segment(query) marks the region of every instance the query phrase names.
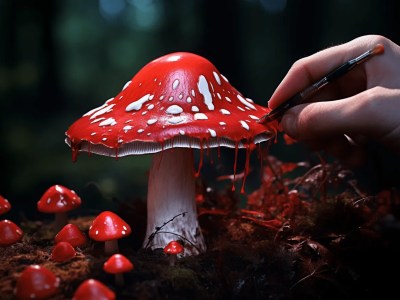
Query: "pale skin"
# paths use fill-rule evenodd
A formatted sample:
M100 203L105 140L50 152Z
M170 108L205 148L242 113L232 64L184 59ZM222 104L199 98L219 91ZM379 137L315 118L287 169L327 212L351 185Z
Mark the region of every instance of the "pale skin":
M380 143L400 155L400 46L385 37L376 35L367 35L355 39L347 43L326 49L304 58L295 62L275 91L268 103L269 108L273 109L293 95L319 79L328 72L345 62L380 44L384 45L384 53L373 57L333 83L327 85L306 104L299 105L289 110L283 117L281 123L283 131L296 140L307 142L314 150L323 150L354 166L363 161L364 145L369 141L374 141Z

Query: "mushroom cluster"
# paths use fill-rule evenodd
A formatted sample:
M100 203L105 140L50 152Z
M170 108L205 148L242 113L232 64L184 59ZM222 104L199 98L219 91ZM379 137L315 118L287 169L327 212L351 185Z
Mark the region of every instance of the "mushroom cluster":
M144 243L152 248L164 248L169 241L178 238L188 242L184 255L193 255L204 252L206 248L197 218L195 198L195 180L193 148L202 149L218 147L246 148L248 157L256 144L270 139L276 135L276 124L262 125L256 121L268 112L268 108L258 105L235 89L210 61L196 54L184 52L176 52L158 58L145 65L131 80L127 82L120 93L100 106L89 111L71 125L66 132L66 143L71 147L74 162L79 152L85 152L114 157L121 157L129 155L154 154L149 174L147 201L147 231ZM185 217L177 218L172 222L168 222L181 213ZM164 223L163 230L153 234Z

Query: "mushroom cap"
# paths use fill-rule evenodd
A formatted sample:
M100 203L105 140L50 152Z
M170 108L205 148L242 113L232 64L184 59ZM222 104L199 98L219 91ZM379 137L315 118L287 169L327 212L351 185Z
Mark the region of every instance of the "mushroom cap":
M56 234L55 239L55 243L58 243L63 241L68 242L74 247L79 247L84 245L87 241L86 237L82 231L81 231L77 225L71 224L67 224Z
M129 225L121 218L116 214L110 211L104 211L97 216L93 221L89 229L89 235L91 239L98 241L106 241L118 239L125 237L131 234L131 229Z
M74 191L67 188L61 185L53 185L43 194L41 198L37 203L37 208L40 212L47 213L60 213L69 211L75 209L81 205L81 199Z
M210 61L196 54L185 52L176 52L157 58L146 65L126 84L121 92L98 107L88 112L70 126L66 132L66 143L72 148L74 161L79 150L109 156L121 156L152 153L175 147L197 148L226 146L231 148L245 147L250 143L258 143L269 139L276 134L277 123L261 124L256 121L271 109L258 105L235 89Z
M131 271L134 267L130 260L123 255L121 254L114 254L105 262L103 266L103 270L108 273L115 274L123 273Z
M116 299L115 293L100 281L93 279L87 279L81 283L75 292L73 296L72 300L112 300Z
M11 209L11 205L8 200L3 197L0 194L0 215L7 213Z
M62 242L57 243L54 247L51 254L51 259L57 262L64 262L69 260L76 256L76 252L74 248L69 242L62 241Z
M10 220L3 220L1 221L0 222L0 246L9 246L21 240L23 236L23 232L21 228Z
M182 253L184 250L184 248L179 242L175 241L171 241L163 248L164 253L172 255L176 255Z
M42 266L38 265L30 265L25 268L20 275L17 281L16 286L15 294L17 299L21 300L30 299L47 299L56 294L58 290L60 280L55 274L48 269Z

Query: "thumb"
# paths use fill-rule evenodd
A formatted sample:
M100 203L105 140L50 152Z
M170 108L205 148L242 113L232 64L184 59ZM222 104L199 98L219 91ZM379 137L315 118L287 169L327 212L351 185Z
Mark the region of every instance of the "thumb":
M379 120L382 114L378 111L384 111L392 106L388 105L388 101L382 103L381 99L377 99L377 95L382 93L382 88L374 88L348 98L333 101L312 103L299 105L289 110L282 118L282 125L283 129L288 135L297 140L325 139L331 136L336 136L346 134L356 135L360 134L375 138L382 136L390 129L392 120L382 116L383 120Z

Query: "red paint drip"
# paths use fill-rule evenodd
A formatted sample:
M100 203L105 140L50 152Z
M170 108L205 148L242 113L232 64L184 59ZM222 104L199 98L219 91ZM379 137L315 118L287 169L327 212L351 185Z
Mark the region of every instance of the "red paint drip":
M249 173L250 167L250 157L252 152L255 148L256 146L253 142L249 142L247 145L246 150L246 154L245 167L243 179L241 190L241 193L244 194L244 188L247 177Z
M200 140L200 154L198 168L195 174L195 178L199 177L201 169L202 169L203 163L203 155L204 157L203 150L204 150L203 148L203 144Z
M238 143L237 141L235 145L235 149L234 166L233 174L232 187L232 191L235 191L235 183L237 167L238 151L239 145L238 147Z

